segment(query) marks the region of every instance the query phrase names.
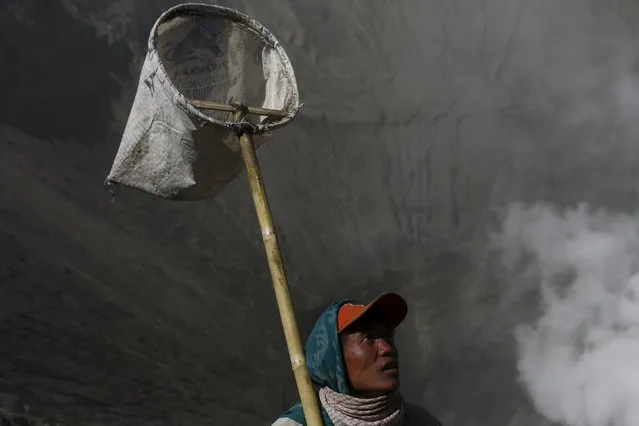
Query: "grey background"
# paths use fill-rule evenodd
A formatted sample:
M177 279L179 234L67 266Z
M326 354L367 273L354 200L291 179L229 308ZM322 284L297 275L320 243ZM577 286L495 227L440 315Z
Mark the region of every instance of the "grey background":
M615 210L634 210L637 198L637 126L636 43L639 3L628 0L475 0L331 1L256 0L222 2L251 15L272 30L284 45L294 65L305 107L294 123L278 131L259 155L286 262L292 292L304 338L323 307L340 297L370 298L384 290L401 291L410 301L410 315L400 331L405 396L430 409L448 425L542 425L517 382L512 331L517 322L531 311L533 300L506 298L483 247L489 231L499 223L500 209L511 201L548 201L562 206L583 202ZM143 0L4 0L0 12L0 390L5 410L72 425L266 425L297 399L251 199L244 174L213 200L199 203L171 203L123 189L112 195L101 185L113 160L134 94L148 31L160 12L176 2Z

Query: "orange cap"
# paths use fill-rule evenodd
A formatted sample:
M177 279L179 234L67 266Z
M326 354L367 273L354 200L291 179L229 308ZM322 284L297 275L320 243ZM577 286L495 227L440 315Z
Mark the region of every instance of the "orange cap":
M346 303L339 309L337 321L337 332L339 333L347 327L363 316L368 312L373 311L382 317L391 329L395 329L406 317L408 309L406 301L398 294L389 292L380 295L367 305Z

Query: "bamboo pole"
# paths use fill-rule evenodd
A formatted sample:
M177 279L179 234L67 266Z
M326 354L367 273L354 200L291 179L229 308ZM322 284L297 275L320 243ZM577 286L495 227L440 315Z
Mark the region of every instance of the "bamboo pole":
M246 169L266 252L279 311L293 371L306 421L308 426L323 426L318 399L315 393L307 370L304 349L301 341L286 277L269 206L258 162L251 135L244 132L239 137L242 154ZM237 123L241 118L243 113L235 111L234 118Z

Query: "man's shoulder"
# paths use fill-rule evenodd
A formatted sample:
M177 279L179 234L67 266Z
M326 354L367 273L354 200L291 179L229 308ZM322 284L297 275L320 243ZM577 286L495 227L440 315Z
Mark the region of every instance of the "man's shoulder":
M406 426L442 426L442 423L431 413L429 411L414 404L406 403Z
M279 418L279 419L275 421L272 425L273 426L301 426L300 424L288 418Z

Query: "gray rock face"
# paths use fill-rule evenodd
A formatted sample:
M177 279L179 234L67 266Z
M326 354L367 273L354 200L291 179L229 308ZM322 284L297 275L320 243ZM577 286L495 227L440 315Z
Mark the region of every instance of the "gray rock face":
M259 155L304 337L322 308L341 296L367 299L384 290L401 291L410 301L410 315L399 333L406 397L436 412L446 425L542 425L517 382L512 333L515 325L535 307L533 301L507 301L487 271L483 244L502 207L512 201L545 201L564 206L584 202L616 211L636 208L638 87L636 83L638 6L629 0L502 1L336 1L248 0L222 3L250 14L271 29L284 45L296 69L304 108L294 123L278 131ZM147 37L153 21L173 1L8 0L0 10L0 393L6 396L5 408L64 424L101 425L254 425L267 424L297 399L246 177L242 175L214 199L203 203L168 203L123 188L112 197L103 186L131 105Z

